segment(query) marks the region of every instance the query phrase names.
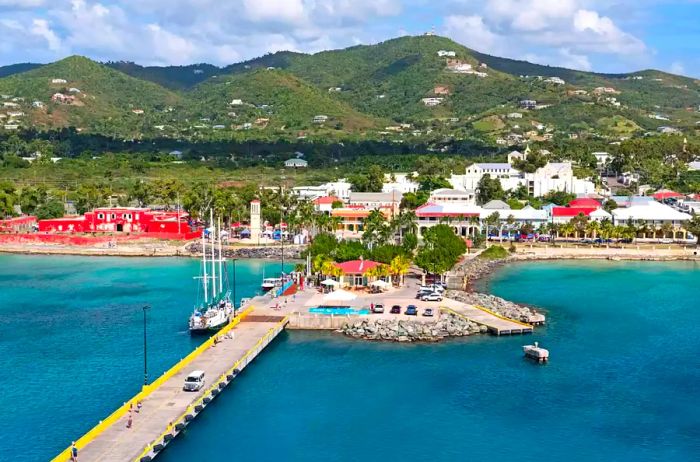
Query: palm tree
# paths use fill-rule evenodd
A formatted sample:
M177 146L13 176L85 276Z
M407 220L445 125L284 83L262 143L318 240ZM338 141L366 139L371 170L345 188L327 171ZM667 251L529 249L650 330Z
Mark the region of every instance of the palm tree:
M674 227L673 226L670 222L664 222L660 229L662 234L662 238L666 238L669 234L671 234L671 238L673 238Z
M392 275L398 277L399 284L403 286L404 280L404 275L409 271L411 262L410 259L402 255L398 255L390 262L389 266L389 270Z
M585 231L586 235L587 235L594 239L596 238L601 229L600 223L599 222L595 220L590 220L585 226Z
M493 212L493 213L489 215L485 218L487 239L488 239L489 233L490 228L493 226L493 227L497 226L500 220L500 216L498 212Z
M605 239L609 239L613 237L614 230L614 226L610 219L606 218L600 222L600 233L601 237Z
M370 248L375 244L380 244L386 242L391 233L391 229L386 222L386 219L380 211L375 209L370 212L368 216L364 221L363 239Z

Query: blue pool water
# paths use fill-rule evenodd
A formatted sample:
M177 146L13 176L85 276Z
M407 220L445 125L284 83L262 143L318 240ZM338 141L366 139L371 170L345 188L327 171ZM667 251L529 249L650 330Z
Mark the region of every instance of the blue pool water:
M166 462L202 460L281 461L455 461L482 459L492 461L695 461L700 447L700 300L700 267L694 263L546 262L505 267L490 282L491 289L499 295L546 308L549 324L527 337L474 337L435 344L404 345L355 341L330 333L285 332L157 459ZM0 399L4 413L0 423L0 460L46 460L139 389L142 376L141 304L152 303L150 370L160 372L198 343L186 334L184 322L191 308L191 289L186 283L197 262L173 259L162 260L0 256L0 353L5 371L11 371L22 387L4 387ZM240 297L256 290L263 270L260 261L239 268ZM522 359L522 345L536 340L551 351L551 362L544 367Z
M311 313L329 315L350 315L354 314L363 315L367 315L371 312L367 309L356 309L345 307L315 307L308 310Z
M187 331L187 320L195 302L197 283L192 277L197 274L199 262L191 259L91 258L81 257L0 255L0 354L3 378L0 396L0 460L27 461L48 460L137 392L143 382L143 304L151 304L148 314L148 367L151 378L159 375L203 341L203 337L192 338ZM257 292L264 272L269 276L280 270L280 262L238 261L236 266L237 298L251 296Z

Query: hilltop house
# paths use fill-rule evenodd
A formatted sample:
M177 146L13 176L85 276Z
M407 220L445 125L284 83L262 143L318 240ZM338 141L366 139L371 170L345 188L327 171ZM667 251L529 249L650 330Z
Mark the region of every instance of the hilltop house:
M436 54L440 57L455 57L456 55L456 51L440 50Z
M545 83L550 83L558 85L564 85L565 83L566 82L562 79L558 77L551 77L544 80Z
M60 78L55 78L51 80L52 85L53 84L66 84L67 82L67 80Z
M537 101L535 100L531 100L527 99L525 100L521 100L519 104L524 109L535 109L537 106Z
M297 158L293 158L285 161L284 166L285 164L285 168L307 168L309 163L305 160Z
M471 64L465 62L458 59L447 59L446 64L447 70L454 73L470 73L474 71Z
M437 97L430 97L428 98L422 98L421 100L425 106L432 107L440 105L443 101L443 98Z
M244 104L242 100L240 99L232 99L232 100L229 104L232 106L239 106Z
M74 96L70 95L66 95L62 93L54 93L56 94L52 95L51 100L53 102L64 104L70 104L74 102Z
M328 120L328 116L326 115L317 115L313 117L313 123L320 124L326 123Z
M444 85L436 85L433 90L433 94L436 95L450 95L450 90L448 86Z

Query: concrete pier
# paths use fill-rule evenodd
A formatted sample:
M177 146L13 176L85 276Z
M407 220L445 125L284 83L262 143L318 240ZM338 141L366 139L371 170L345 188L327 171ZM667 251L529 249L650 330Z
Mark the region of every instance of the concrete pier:
M242 312L232 323L154 382L78 440L79 458L80 462L101 461L150 461L216 397L285 327L288 322L288 316L271 314L267 309L250 307ZM187 392L183 390L184 379L192 370L203 370L206 374L206 384L199 392ZM53 460L64 461L70 460L70 447ZM136 413L138 401L143 405Z

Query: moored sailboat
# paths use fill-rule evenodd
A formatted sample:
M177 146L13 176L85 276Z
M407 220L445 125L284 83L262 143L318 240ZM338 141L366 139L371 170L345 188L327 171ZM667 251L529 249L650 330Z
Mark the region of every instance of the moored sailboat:
M210 223L210 228L202 233L202 257L201 276L203 292L203 302L197 305L189 319L189 330L191 334L204 333L216 331L227 325L234 314L234 307L228 285L228 275L222 250L221 233L221 228L214 225L212 212ZM208 263L207 259L208 247L207 242L207 233L210 241L211 258ZM217 244L218 246L218 259L217 256Z

